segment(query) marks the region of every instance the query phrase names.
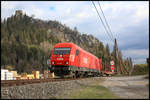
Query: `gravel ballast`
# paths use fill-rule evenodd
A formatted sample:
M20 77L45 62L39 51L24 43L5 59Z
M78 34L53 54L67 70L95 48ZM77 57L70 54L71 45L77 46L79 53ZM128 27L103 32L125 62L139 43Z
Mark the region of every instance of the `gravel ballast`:
M72 91L81 89L82 86L85 85L83 86L94 83L94 81L96 81L100 79L99 77L94 77L96 78L89 78L78 80L63 81L59 82L52 82L38 83L25 85L19 86L3 87L1 87L1 98L4 99L52 99L65 97L65 95L69 95Z

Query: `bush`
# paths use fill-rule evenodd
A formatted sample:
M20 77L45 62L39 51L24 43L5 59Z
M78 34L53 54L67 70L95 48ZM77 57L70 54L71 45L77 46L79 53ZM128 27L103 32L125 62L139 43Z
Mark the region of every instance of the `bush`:
M148 68L147 64L136 64L135 66L134 64L134 68L132 74L133 75L142 75L150 73L149 72L149 66Z

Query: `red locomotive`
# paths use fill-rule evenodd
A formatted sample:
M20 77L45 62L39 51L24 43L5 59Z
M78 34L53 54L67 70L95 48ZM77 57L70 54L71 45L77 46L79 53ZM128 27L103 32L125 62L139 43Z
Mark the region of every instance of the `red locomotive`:
M86 76L91 75L96 76L100 75L102 66L102 60L97 58L97 57L88 52L84 50L78 46L72 43L59 43L55 45L52 51L51 60L51 65L50 70L55 73L56 76L62 76L62 77L67 75L71 75L75 77Z

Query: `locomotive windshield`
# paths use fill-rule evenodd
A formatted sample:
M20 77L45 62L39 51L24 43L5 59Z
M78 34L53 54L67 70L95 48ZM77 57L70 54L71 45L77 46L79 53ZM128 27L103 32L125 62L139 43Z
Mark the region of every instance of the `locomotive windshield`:
M70 48L55 48L54 50L54 54L60 54L58 55L65 54L70 54Z

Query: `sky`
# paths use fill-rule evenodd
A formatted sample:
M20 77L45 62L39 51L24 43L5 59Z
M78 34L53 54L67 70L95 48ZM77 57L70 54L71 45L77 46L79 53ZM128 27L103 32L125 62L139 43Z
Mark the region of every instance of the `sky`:
M134 64L142 64L146 63L146 58L150 57L149 56L149 1L99 1L100 4L105 16L108 23L113 34L113 38L117 38L118 47L121 51L124 59L128 57L131 57ZM74 29L74 27L77 27L78 31L82 34L91 34L99 39L105 46L108 42L111 52L112 51L114 43L110 38L107 33L103 26L101 21L99 18L94 6L91 1L1 1L1 19L7 18L13 15L14 15L16 10L21 10L29 16L35 15L34 19L35 18L36 18L44 20L56 20L64 24L72 29ZM95 4L104 22L104 19L102 15L102 13L99 8L98 1L94 1Z

